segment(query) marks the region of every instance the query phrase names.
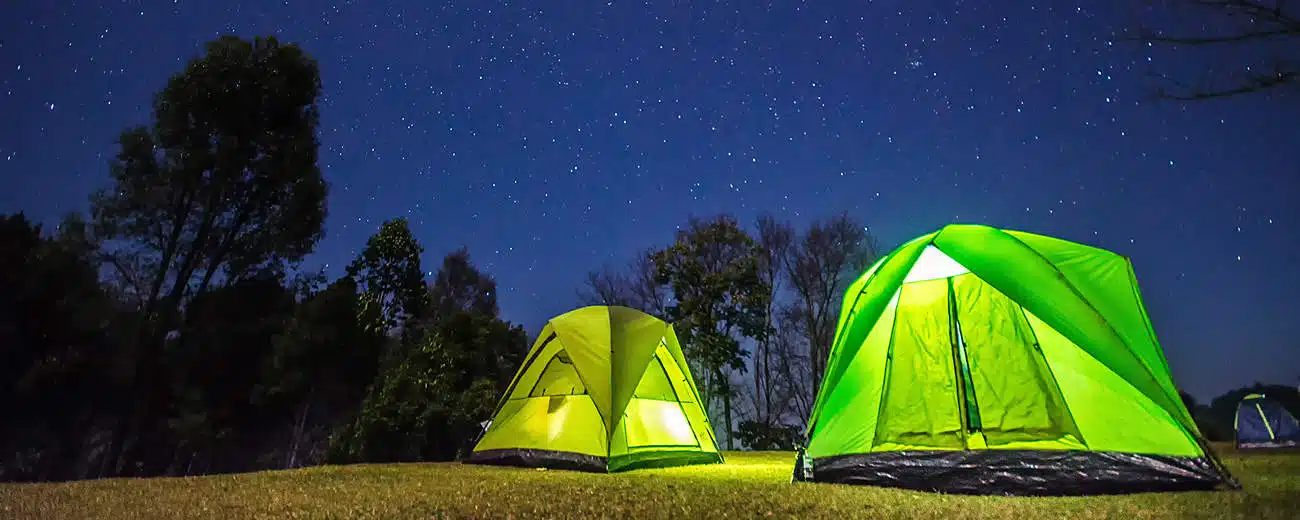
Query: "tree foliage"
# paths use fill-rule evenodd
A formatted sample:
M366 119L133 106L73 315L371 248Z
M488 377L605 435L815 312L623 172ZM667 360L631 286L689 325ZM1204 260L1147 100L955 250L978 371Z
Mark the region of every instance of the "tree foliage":
M300 304L280 335L276 336L273 353L263 363L263 382L256 394L271 408L291 418L282 459L276 461L277 466L290 468L323 460L325 443L330 432L354 415L367 388L375 376L386 339L378 324L382 322L379 306L366 306L354 279L344 276Z
M471 262L468 249L462 248L445 256L438 272L428 288L431 317L435 322L443 321L455 313L464 312L477 313L488 316L495 316L499 313L495 280L477 269Z
M419 315L427 305L427 296L421 264L421 256L425 249L414 237L405 218L395 218L382 223L376 233L367 239L365 246L357 257L347 268L348 275L356 280L358 287L382 308L385 330L397 327L411 318Z
M82 433L114 388L107 356L113 347L110 323L113 313L111 302L98 283L92 251L65 226L57 236L45 236L40 227L21 214L0 217L0 289L0 408L5 411L5 426L0 431L0 479L40 480L70 478L85 448Z
M355 421L341 431L331 442L329 459L340 462L375 461L449 460L465 455L472 446L482 423L490 418L493 405L513 374L526 347L527 338L522 329L483 314L461 312L449 317L432 332L406 348L401 358L384 370L369 392Z
M761 451L774 450L789 451L794 449L800 434L800 429L795 426L786 425L779 422L769 422L754 420L740 421L735 436L741 441L742 445L751 450Z
M132 419L117 430L106 457L105 473L118 473L120 451L155 404L162 337L176 325L183 306L221 279L231 283L262 272L277 272L308 254L323 234L327 188L317 165L317 100L321 84L316 63L295 45L282 45L273 38L242 39L225 36L208 44L204 55L193 60L154 97L152 126L128 128L119 139L120 148L110 166L112 186L96 193L91 202L96 234L113 246L106 254L122 274L138 277L127 285L137 288L142 313L131 367L134 378L132 397L123 401Z
M279 277L267 275L243 280L199 295L188 307L178 337L185 340L170 342L171 349L164 353L170 384L169 393L175 397L167 418L168 426L180 444L173 463L183 465L186 473L240 471L248 468L229 453L252 450L259 441L265 419L251 397L261 382L261 372L256 369L272 351L274 338L281 333L295 306L294 296Z
M731 440L732 398L734 393L728 372L747 370L743 360L750 353L740 345L742 336L763 342L768 334L765 314L771 294L759 271L759 248L755 240L742 229L734 218L725 215L709 220L691 218L686 229L679 232L673 245L654 254L652 258L657 270L657 280L671 288L673 299L667 310L683 343L687 357L705 369L706 381L701 387L706 403L718 397L722 400L729 445Z

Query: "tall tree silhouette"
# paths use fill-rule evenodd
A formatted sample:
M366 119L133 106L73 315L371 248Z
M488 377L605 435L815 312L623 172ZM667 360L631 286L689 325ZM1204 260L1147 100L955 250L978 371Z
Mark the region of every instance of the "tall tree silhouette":
M136 344L131 353L131 395L122 401L123 423L114 429L101 474L118 474L130 455L123 448L155 412L160 353L167 333L176 327L185 304L215 284L233 282L262 272L279 270L307 255L322 236L327 188L317 164L317 98L321 90L317 63L295 45L283 45L273 38L242 39L227 36L208 43L205 54L190 61L184 71L170 78L153 102L153 124L124 130L119 139L120 148L110 166L113 185L91 196L96 233L112 245L108 257L144 276L138 283L141 321L136 328Z

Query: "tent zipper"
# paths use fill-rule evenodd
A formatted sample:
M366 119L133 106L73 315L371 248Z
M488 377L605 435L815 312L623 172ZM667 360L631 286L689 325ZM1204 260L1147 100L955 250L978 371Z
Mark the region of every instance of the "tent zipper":
M963 424L966 435L977 432L982 431L982 423L978 410L978 401L973 386L973 380L970 372L964 339L961 330L953 282L953 277L948 277L947 284L951 332L950 333L956 377L958 384L958 397L963 419Z

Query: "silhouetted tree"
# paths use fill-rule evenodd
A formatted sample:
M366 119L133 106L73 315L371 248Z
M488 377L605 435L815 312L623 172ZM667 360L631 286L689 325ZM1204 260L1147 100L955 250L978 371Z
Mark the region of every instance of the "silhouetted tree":
M815 392L812 380L809 352L808 337L803 328L806 321L802 312L791 312L797 308L798 303L789 303L778 307L776 325L771 344L775 373L773 394L778 397L782 410L788 409L790 414L802 421L810 415Z
M632 307L632 298L629 283L623 274L608 266L604 266L600 270L589 271L583 285L576 292L579 305L588 306L592 305L621 306Z
M449 316L413 343L406 345L400 357L386 366L370 390L355 421L343 428L331 441L329 459L337 462L447 460L464 456L477 435L481 422L490 418L494 405L514 374L527 347L527 336L521 328L480 313L458 312Z
M481 272L471 263L467 248L462 248L445 256L441 266L434 279L429 285L428 292L431 303L431 318L435 321L441 321L458 312L476 313L494 317L498 315L499 309L497 302L496 283L493 278Z
M93 244L87 242L77 225L63 225L55 236L44 236L40 227L19 214L0 217L0 319L0 410L4 410L4 427L0 428L0 480L42 480L76 478L86 443L86 431L114 389L108 355L114 346L111 324L115 316L111 301L98 284Z
M274 350L264 369L264 382L259 393L277 409L286 411L291 420L283 454L274 461L275 466L290 468L321 461L329 433L354 417L367 388L375 377L386 339L379 325L383 320L378 306L365 306L354 279L344 276L299 305L280 336L276 338Z
M732 446L732 399L734 392L728 371L745 372L744 358L750 353L742 347L739 337L748 337L762 342L767 334L765 315L771 293L759 272L758 245L731 216L720 216L711 220L691 219L685 229L680 231L673 245L654 254L653 259L657 269L658 281L671 287L673 302L667 307L667 312L683 342L687 357L704 368L705 382L701 386L706 404L719 397L722 401L728 444Z
M178 317L185 304L221 281L233 282L264 271L276 271L308 254L323 234L327 186L317 165L317 100L321 84L316 63L295 45L283 45L273 38L242 39L226 36L208 44L204 55L190 61L184 71L172 77L154 99L152 126L129 128L119 137L120 149L111 165L112 185L91 197L96 232L113 246L108 255L136 275L141 318L134 347L129 353L132 382L130 397L121 401L123 422L115 429L104 458L104 474L118 474L130 457L128 440L156 415L164 336L178 324Z
M761 279L768 292L766 306L764 310L764 321L767 331L757 345L757 352L754 358L754 394L755 420L767 426L781 421L774 406L781 400L772 395L776 387L777 372L773 366L772 342L776 339L775 331L778 319L778 296L782 288L782 282L788 277L785 269L794 239L794 230L788 223L779 221L769 214L763 214L757 220L758 270Z
M464 455L479 431L479 423L488 419L499 396L511 380L528 348L525 331L497 318L496 281L471 263L468 251L463 248L446 256L428 291L430 303L429 312L418 320L417 332L405 335L381 366L379 374L369 388L357 416L341 428L331 437L327 457L336 462L446 460Z
M863 227L844 214L815 222L795 244L787 265L791 285L796 295L795 304L789 310L801 323L800 327L807 339L813 391L818 388L825 370L828 356L834 337L845 289L855 279L877 258L877 249L874 240Z
M294 295L279 276L264 275L244 279L197 296L187 307L184 322L171 346L165 355L174 400L167 417L169 429L179 444L170 462L170 473L184 474L255 470L249 455L259 450L271 418L251 397L263 378L259 369L272 354L275 338L281 334L295 307Z
M577 296L580 305L616 305L636 309L661 318L666 317L667 301L667 287L656 279L656 268L653 261L654 249L648 249L637 253L624 271L615 270L607 266L599 270L589 272L583 286L578 289Z
M1198 408L1198 404L1194 396L1184 391L1179 391L1179 395L1184 405L1189 412L1194 412Z
M365 246L354 261L347 267L347 274L356 280L358 287L381 306L386 330L401 326L410 318L420 315L427 305L427 295L421 263L421 258L424 248L414 237L405 218L395 218L382 223L377 232L368 238Z

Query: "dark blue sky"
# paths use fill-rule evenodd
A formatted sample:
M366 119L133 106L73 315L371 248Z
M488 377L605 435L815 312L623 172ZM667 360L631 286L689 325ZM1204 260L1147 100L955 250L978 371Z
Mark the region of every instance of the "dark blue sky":
M207 41L221 34L273 35L301 45L320 62L325 95L322 105L322 166L332 186L327 235L313 260L337 275L383 219L406 215L426 248L425 265L434 269L442 255L462 245L500 282L503 315L535 331L546 318L575 306L574 291L589 269L626 262L639 248L667 244L688 215L734 214L748 223L764 209L804 226L813 218L848 210L891 246L951 222L976 222L1046 234L1112 249L1133 258L1149 309L1179 384L1203 399L1254 380L1294 384L1300 373L1300 239L1300 142L1296 98L1261 96L1182 106L1150 100L1152 66L1192 64L1187 58L1117 39L1115 32L1135 23L1130 2L791 2L431 2L59 2L16 0L0 9L0 212L22 211L51 223L63 212L85 209L88 193L107 182L107 162L121 128L147 122L150 97Z

